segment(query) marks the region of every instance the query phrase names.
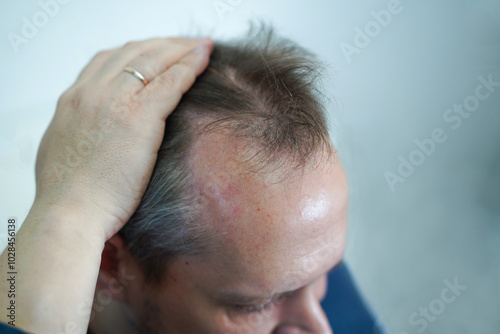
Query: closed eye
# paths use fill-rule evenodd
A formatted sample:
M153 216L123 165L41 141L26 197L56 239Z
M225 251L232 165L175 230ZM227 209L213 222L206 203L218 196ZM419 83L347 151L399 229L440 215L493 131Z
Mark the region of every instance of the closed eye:
M271 308L279 304L284 301L285 298L294 294L297 291L291 291L276 296L272 299L262 304L254 306L255 305L233 305L236 310L248 313L258 312L262 312Z
M263 304L257 305L233 305L236 310L247 313L251 313L258 312L256 313L262 312L271 308L274 304L274 300L271 300Z

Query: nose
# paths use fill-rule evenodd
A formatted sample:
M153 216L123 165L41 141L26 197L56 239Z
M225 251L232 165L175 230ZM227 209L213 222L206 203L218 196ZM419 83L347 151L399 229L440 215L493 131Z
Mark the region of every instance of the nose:
M273 334L331 334L333 333L328 320L320 304L321 298L326 287L326 282L317 282L315 285L302 288L297 294L286 299L283 303L280 314L280 324L273 332ZM323 288L317 285L325 285Z

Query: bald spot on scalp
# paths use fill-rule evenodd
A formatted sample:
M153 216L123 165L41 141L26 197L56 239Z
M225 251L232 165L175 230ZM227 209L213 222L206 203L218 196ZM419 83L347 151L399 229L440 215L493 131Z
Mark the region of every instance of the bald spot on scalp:
M320 216L326 211L339 213L333 218L342 220L346 211L344 199L332 199L333 194L344 186L345 180L331 170L335 168L343 168L332 161L320 170L305 169L303 173L282 182L272 182L281 176L279 170L267 174L249 172L249 163L242 163L248 151L248 144L238 139L229 140L226 134L208 133L197 139L190 153L189 167L194 178L192 190L196 193L201 214L197 219L203 225L215 236L217 263L212 265L232 266L232 273L239 273L241 285L247 288L254 286L255 290L268 289L276 285L286 271L303 270L304 262L311 261L307 257L315 256L313 252L321 252L323 248L330 252L332 265L340 259L342 255L345 226ZM307 193L312 183L319 181L312 173L332 174L327 184L316 184L313 188L323 190L319 193ZM320 207L326 204L333 207Z

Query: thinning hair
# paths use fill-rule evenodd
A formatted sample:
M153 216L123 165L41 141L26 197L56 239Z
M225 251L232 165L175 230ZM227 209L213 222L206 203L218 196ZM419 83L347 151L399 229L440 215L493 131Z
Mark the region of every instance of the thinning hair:
M193 180L188 164L190 148L201 135L214 131L226 132L229 138L235 137L249 144L253 152L248 160L250 168L267 170L267 166L273 166L273 170L280 169L296 170L317 161L317 153L326 152L330 155L333 151L329 137L322 92L318 85L324 66L309 52L288 39L279 36L269 27L262 25L256 29L253 25L245 37L227 42L216 42L207 68L181 100L178 106L167 119L165 132L151 180L137 210L120 231L132 254L142 266L148 282L160 282L169 260L179 255L198 254L205 251L212 238L198 222L199 210L195 204L197 197L191 192Z

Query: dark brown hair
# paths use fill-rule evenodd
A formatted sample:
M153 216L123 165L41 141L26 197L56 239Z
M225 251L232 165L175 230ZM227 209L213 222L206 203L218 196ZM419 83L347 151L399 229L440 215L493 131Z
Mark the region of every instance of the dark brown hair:
M194 208L194 195L189 193L191 176L187 164L189 149L198 136L209 131L228 130L229 136L235 136L252 144L258 150L252 157L252 166L297 169L317 160L317 153L332 153L322 95L318 85L323 66L312 54L291 41L276 35L269 26L252 26L245 37L227 42L216 42L207 69L184 96L174 112L167 118L165 134L149 186L137 210L120 232L132 253L143 266L148 280L159 282L168 262L172 257L183 254L196 254L205 249L210 237L197 222L198 213ZM195 118L203 120L204 127L193 127Z

